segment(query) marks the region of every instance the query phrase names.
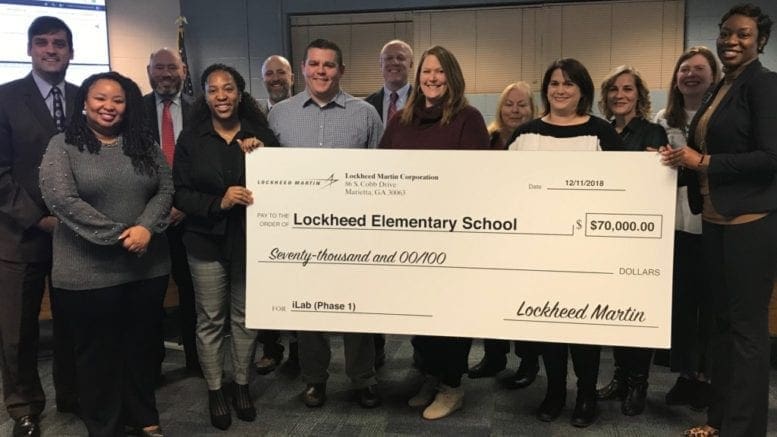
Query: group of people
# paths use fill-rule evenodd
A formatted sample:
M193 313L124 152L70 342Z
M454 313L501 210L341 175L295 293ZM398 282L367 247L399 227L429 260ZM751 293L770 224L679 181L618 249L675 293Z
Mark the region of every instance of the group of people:
M58 411L78 413L91 436L163 435L154 394L163 357L162 305L171 272L179 289L186 368L205 377L211 424L218 429L229 429L233 417L250 422L258 415L248 386L255 351L261 350L253 368L265 375L281 365L284 351L280 333L245 328L246 208L256 200L245 184L245 155L260 147L626 151L651 151L680 172L675 241L672 347L668 354L641 348L614 348L615 369L611 382L598 389L600 345L513 342L521 366L503 380L507 388L523 388L535 382L541 356L547 378L546 395L536 410L539 421L554 421L566 406L568 355L578 380L572 426L585 427L596 421L598 401L618 398L625 416L643 413L651 362L661 360L681 375L666 396L667 404L708 408L708 422L685 432L689 436L766 435L769 365L767 310L777 264L777 80L757 59L769 39L772 20L750 4L731 7L718 24L717 54L723 66L723 80L713 52L693 46L678 58L670 83L668 105L651 120L649 89L636 67L618 66L601 82L599 108L607 120L594 116L595 85L585 66L573 57L555 60L544 73L539 93L543 108L538 117L532 89L525 81L509 84L499 98L495 121L489 127L465 96L465 78L453 52L436 45L421 53L412 85L407 81L414 62L412 47L400 40L388 41L379 55L385 86L362 101L339 88L345 68L338 45L320 38L307 45L301 65L306 89L293 96L291 64L279 55L270 56L261 67L269 99L259 104L246 90L246 80L231 66L213 63L200 74L201 97L192 101L180 91L187 70L177 53L164 48L152 53L147 71L153 92L143 97L135 82L115 72L92 74L79 88L63 80L73 51L71 30L57 17L38 17L28 29L31 75L0 87L0 338L4 401L18 436L38 436L45 398L37 372L37 316L47 274L50 280L55 339L54 376ZM408 403L429 420L444 418L464 406L463 377L492 377L505 369L510 342L485 339L485 357L468 370L472 338L414 336L414 363L425 379ZM324 406L331 353L328 333L303 331L289 333L289 360L283 364L299 370L307 386L300 396L308 407ZM345 368L360 406L370 409L381 404L375 371L385 360L383 335L344 333Z

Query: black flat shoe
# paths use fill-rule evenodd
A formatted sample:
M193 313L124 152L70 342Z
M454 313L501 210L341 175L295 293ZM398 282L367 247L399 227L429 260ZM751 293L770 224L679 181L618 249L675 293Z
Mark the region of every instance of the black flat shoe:
M256 372L260 375L266 375L273 372L278 367L280 363L280 359L275 357L267 356L263 356L255 362L255 368Z
M562 411L565 405L565 400L562 398L556 398L546 397L540 405L536 413L537 419L544 422L551 422L558 418Z
M12 433L13 437L36 437L40 436L39 418L35 415L27 415L15 420L15 422Z
M479 363L468 370L468 374L469 378L474 379L488 377L493 377L506 368L506 359L503 355L502 359L490 358L486 355Z
M306 406L313 408L322 406L326 400L326 383L320 383L318 384L307 384L307 388L305 390L302 394L302 399Z
M682 376L679 376L672 388L665 394L665 401L667 405L689 405L695 392L696 386L696 381L690 379Z
M594 398L584 400L578 397L571 420L571 424L576 427L581 428L588 427L595 421L597 408L596 407L596 399Z
M209 401L209 409L211 424L215 427L222 430L227 430L231 425L231 414L229 406L224 395L223 389L208 391Z
M242 421L251 422L255 420L257 414L255 406L250 395L249 385L246 385L235 384L235 389L232 401L235 409L236 416Z
M165 435L161 427L157 426L150 429L137 428L133 427L125 427L125 434L129 435L145 437L164 437Z
M626 397L628 390L628 386L625 379L618 376L615 376L610 383L596 392L596 398L599 400L613 400L617 399L622 400Z
M522 364L515 373L501 380L503 386L508 389L521 389L530 386L535 380L539 370L538 366L533 367L525 366Z
M357 398L359 405L365 408L373 408L378 406L382 403L377 389L377 385L373 385L356 390Z

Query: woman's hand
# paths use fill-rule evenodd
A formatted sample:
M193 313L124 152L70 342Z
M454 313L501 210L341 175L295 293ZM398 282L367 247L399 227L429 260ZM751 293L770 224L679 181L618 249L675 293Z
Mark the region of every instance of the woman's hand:
M143 226L139 225L135 225L124 230L119 237L125 249L140 256L145 253L151 238L151 232Z
M249 153L259 147L264 147L264 143L260 140L255 137L251 137L249 138L241 139L237 139L238 144L245 153Z
M230 209L236 205L242 205L247 206L252 204L253 202L252 192L246 188L241 186L230 186L225 193L221 201L221 209L226 210Z
M661 162L665 165L675 168L679 167L683 167L698 171L706 167L708 164L709 157L703 155L697 151L687 146L676 149L674 149L669 146L663 146L657 150L661 156Z

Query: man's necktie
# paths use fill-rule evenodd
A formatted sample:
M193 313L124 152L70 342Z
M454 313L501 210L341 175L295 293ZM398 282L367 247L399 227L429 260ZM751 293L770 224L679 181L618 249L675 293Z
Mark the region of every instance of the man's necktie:
M57 130L60 132L64 131L66 121L64 109L62 99L62 94L59 88L55 86L51 89L51 93L53 98L53 117L56 124Z
M388 109L388 112L386 120L387 123L393 116L397 111L397 107L398 95L396 92L391 92L390 97L390 101Z
M168 99L163 101L163 107L161 129L162 127L161 136L161 145L163 153L169 165L172 166L175 146L175 137L173 123L170 108L172 101Z

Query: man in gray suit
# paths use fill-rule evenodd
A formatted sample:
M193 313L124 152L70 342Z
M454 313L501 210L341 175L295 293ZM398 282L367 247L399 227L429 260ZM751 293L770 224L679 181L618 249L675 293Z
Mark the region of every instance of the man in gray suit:
M272 106L290 97L291 97L294 78L290 63L285 57L278 55L272 55L266 59L262 65L262 77L268 93L268 99L259 102L259 106L263 113L267 115Z
M178 52L167 48L161 48L151 54L147 70L152 92L144 96L145 108L149 123L168 162L172 168L175 143L180 133L186 125L186 120L192 103L190 98L181 92L183 82L187 73L187 67L182 61ZM178 290L181 337L186 359L186 368L191 374L202 375L197 354L195 336L196 315L193 286L185 249L182 241L184 213L173 207L170 213L170 225L166 232L170 248L171 272ZM164 348L163 339L159 339L160 343L160 355L159 360L161 377L161 363L164 357Z
M68 116L73 113L77 86L65 82L65 74L73 56L72 33L63 21L55 17L43 16L35 19L28 29L28 54L31 58L32 72L25 77L0 86L0 285L0 365L2 372L4 403L10 417L15 420L13 436L36 436L40 434L39 419L45 405L45 395L39 379L37 357L39 332L38 319L46 278L51 268L51 235L58 222L43 203L38 183L40 161L51 137L65 130ZM74 412L78 409L75 389L75 371L72 338L58 314L57 290L50 290L51 304L54 317L54 373L57 407L60 412Z

